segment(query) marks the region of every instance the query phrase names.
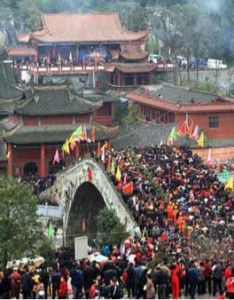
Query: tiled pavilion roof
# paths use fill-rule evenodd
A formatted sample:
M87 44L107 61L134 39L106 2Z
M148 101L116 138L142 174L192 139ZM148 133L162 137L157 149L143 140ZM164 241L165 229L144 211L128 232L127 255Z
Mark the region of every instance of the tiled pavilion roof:
M56 143L63 142L70 137L71 134L81 125L86 126L87 132L88 137L91 138L91 132L94 125L88 124L82 124L66 125L38 126L23 126L16 131L11 135L5 136L4 139L7 142L14 144L29 144L52 143ZM111 139L116 136L117 133L116 130L111 130L105 129L107 130L101 129L103 128L96 127L96 140L102 140Z
M55 43L58 42L112 42L133 41L141 39L146 37L147 32L131 32L126 30L122 25L118 13L103 13L81 14L62 13L60 14L45 14L42 16L43 26L43 30L32 33L32 37L36 40L46 43L47 42Z
M34 48L22 47L9 47L8 52L8 56L11 57L17 57L21 56L22 57L35 56L37 53L35 49Z
M196 91L174 87L166 87L161 88L156 91L140 91L140 90L128 93L125 97L139 104L147 105L151 107L158 108L163 110L172 111L176 113L184 113L185 111L188 113L199 112L203 113L214 112L227 112L234 111L234 102L226 99L217 95L208 94ZM177 105L178 100L180 100L180 106Z
M102 101L95 103L91 103L76 95L72 94L67 86L48 86L46 87L38 87L30 88L25 91L27 100L23 102L18 102L18 106L14 109L18 114L25 115L32 115L36 116L43 115L63 115L74 114L91 113L96 110L102 106Z

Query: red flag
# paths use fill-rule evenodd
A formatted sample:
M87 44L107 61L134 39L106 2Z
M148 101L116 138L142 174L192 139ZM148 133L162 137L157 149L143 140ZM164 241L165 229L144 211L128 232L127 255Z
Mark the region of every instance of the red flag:
M92 170L93 169L89 168L87 170L87 177L88 181L92 181L93 175Z
M186 120L184 120L179 126L177 130L179 136L180 135L186 135L187 128L185 127L187 127Z
M100 157L101 155L101 148L100 141L98 142L97 151L97 157Z
M60 161L59 154L58 150L56 150L53 161L53 164L61 162Z
M85 218L83 218L82 225L82 232L85 232L86 230L86 225Z
M97 127L93 126L91 136L91 140L94 144L95 143L96 137L96 128Z
M133 182L131 182L123 186L122 190L124 195L129 195L133 193Z
M194 122L193 119L189 127L188 128L188 133L190 138L192 138L194 130Z

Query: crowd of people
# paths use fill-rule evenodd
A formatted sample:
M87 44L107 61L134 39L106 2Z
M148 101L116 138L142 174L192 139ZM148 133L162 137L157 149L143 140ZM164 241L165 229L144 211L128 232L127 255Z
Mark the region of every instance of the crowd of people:
M124 150L120 151L106 150L105 161L95 155L97 160L104 165L113 183L121 194L126 205L140 227L141 236L129 236L117 245L105 245L100 249L89 249L93 252L99 250L108 260L98 262L94 260L86 259L75 261L73 252L61 250L55 253L55 263L30 271L27 265L22 269L9 270L0 276L0 298L3 294L5 298L14 297L18 298L21 290L24 298L46 298L50 296L54 298L95 298L118 299L124 296L130 298L164 299L186 297L194 299L198 294L202 297L227 298L234 299L234 278L233 195L218 178L216 169L210 167L205 163L187 147L175 148L167 146L158 147L144 147ZM129 193L123 188L132 183L132 189ZM117 179L116 171L118 165L122 177ZM227 166L221 166L218 172L222 172ZM34 179L35 185L38 186L38 179ZM51 178L48 181L53 184ZM17 289L18 295L14 294ZM45 181L42 186L46 185Z
M42 199L38 196L48 188L54 185L54 184L56 180L56 174L49 174L49 175L45 177L41 177L37 174L31 174L31 173L18 178L18 181L24 185L30 185L32 188L32 194L38 197L38 204L43 205L45 205L47 203L49 205L57 206L58 205L57 200L53 197L47 198L49 199L44 198Z
M195 298L196 293L205 299L207 294L215 299L233 299L234 295L234 270L230 262L222 263L218 261L207 260L203 261L195 260L186 261L181 259L170 263L165 259L158 264L152 269L148 261L142 259L144 244L140 241L134 241L131 246L131 250L136 255L134 261L129 261L126 256L122 256L117 247L110 248L105 246L104 252L109 251L109 260L104 263L85 259L79 261L75 261L71 252L66 250L56 254L55 261L49 266L43 265L32 270L27 264L22 268L19 266L0 274L0 299L20 298L29 299L48 299L46 298L59 299L119 299L124 298L164 299Z

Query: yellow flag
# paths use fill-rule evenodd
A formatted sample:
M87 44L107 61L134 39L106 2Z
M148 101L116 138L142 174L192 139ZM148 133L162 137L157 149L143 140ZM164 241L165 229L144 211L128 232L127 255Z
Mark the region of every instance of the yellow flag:
M167 140L167 145L170 146L173 144L173 140L171 136L169 136Z
M68 143L72 145L73 146L77 145L76 144L74 133L70 136L70 137L68 141Z
M67 139L66 141L62 148L62 151L68 153L66 154L70 154L69 142Z
M234 190L233 189L233 177L232 176L230 177L229 178L225 186L225 190L228 189Z
M117 181L121 181L121 176L122 178L121 173L119 165L118 165L116 173L116 179Z
M198 145L198 146L203 147L204 147L204 132L202 132L198 140L197 139Z
M108 145L107 140L101 148L101 152L106 148L107 148Z

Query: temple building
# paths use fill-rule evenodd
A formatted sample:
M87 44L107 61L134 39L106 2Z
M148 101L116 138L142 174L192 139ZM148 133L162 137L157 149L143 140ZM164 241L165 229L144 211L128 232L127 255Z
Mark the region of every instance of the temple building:
M139 105L140 114L143 119L151 123L160 124L181 124L185 119L188 126L192 125L195 127L197 124L200 130L204 131L205 137L205 146L217 147L228 146L232 146L234 142L234 136L232 127L230 125L232 122L234 115L234 104L232 99L227 98L214 94L210 94L175 86L165 84L162 86L158 86L151 90L149 89L140 89L130 92L126 96L127 99Z
M42 15L42 25L39 31L26 34L21 33L17 34L18 46L9 48L8 55L14 62L14 66L22 79L27 81L32 80L36 83L40 82L44 82L49 75L54 81L62 76L75 76L86 82L92 82L92 87L99 87L106 83L111 86L115 87L147 85L152 83L152 73L156 70L161 72L173 69L173 65L159 65L147 62L148 53L145 48L146 46L147 32L132 32L125 29L122 25L118 13L74 14L64 14L46 14Z
M0 92L0 105L1 109L0 114L2 119L1 124L0 151L0 167L2 172L12 176L21 176L25 174L38 174L43 177L52 172L56 172L62 166L59 164L53 164L53 160L56 150L59 151L63 166L85 153L90 155L92 151L96 151L98 143L101 145L113 138L118 133L118 128L114 128L110 127L113 119L114 111L114 104L112 99L99 95L98 99L95 95L86 99L74 92L71 87L67 85L27 86L17 86L13 78L10 77L12 70L8 64L0 63L0 85L3 89ZM87 136L84 141L77 142L73 150L70 154L66 154L62 157L62 153L61 148L64 143L79 126L86 130ZM95 129L95 140L91 139L91 132Z

